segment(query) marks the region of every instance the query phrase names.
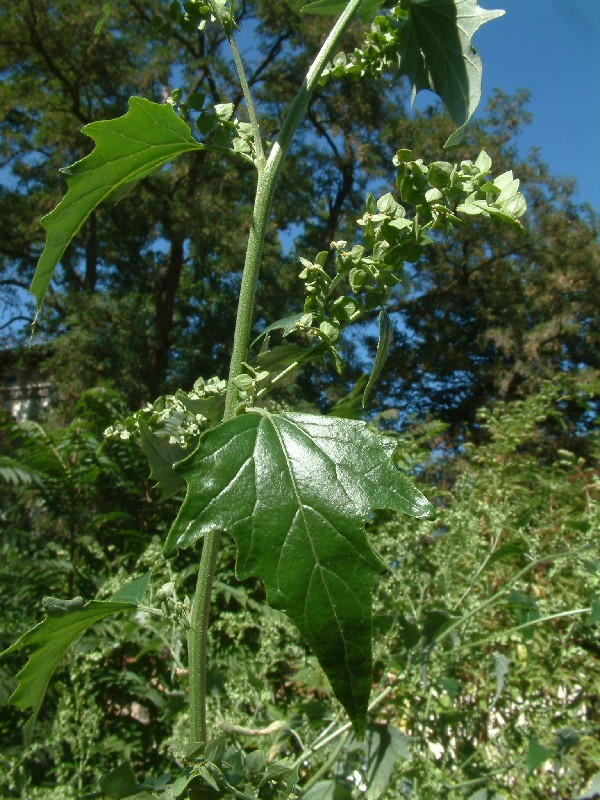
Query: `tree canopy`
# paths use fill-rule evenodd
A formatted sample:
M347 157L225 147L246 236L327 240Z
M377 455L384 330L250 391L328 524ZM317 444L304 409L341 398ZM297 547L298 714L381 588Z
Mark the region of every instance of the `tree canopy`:
M558 370L581 377L598 366L598 220L591 209L576 206L571 182L552 178L536 153L518 159L518 132L527 121L526 93L510 98L498 93L453 156L459 159L484 142L497 164L518 172L531 209L525 232L501 230L486 222L464 230L448 244L441 240L409 270L389 306L395 331L391 357L375 398L408 412L416 407L461 427L482 403L521 396ZM248 227L250 172L233 160L226 174L217 169L213 153L207 152L191 160L183 159L143 181L135 191L94 212L63 259L35 337L51 344L51 370L71 404L82 390L101 381L114 385L135 405L173 387L223 370L243 255L239 231ZM125 113L127 98L135 89L158 101L172 95L185 111L233 99L235 107L243 103L217 27L196 31L174 3L170 23L154 13L152 4L115 1L101 26L95 13L67 0L31 0L21 9L7 9L1 46L4 185L0 200L8 234L0 245L5 320L16 319L4 341L13 342L26 315L14 290L27 288L41 247L41 232L32 221L50 209L62 189L59 168L86 155L92 142L76 132L84 123ZM442 146L451 129L448 119L434 110L412 115L402 85L358 82L348 75L326 83L313 99L283 180L285 187L271 222L257 323L301 310L291 304L299 268L295 256L327 249L332 240L352 237L366 190L389 180L392 154L402 145L432 160L444 158ZM252 39L242 44L251 55L251 82L267 119L278 120L297 74L324 28L321 17L299 15L300 2L271 3L245 2L240 17L252 21ZM330 400L313 392L310 369L300 384L307 401L327 404L344 392L344 382L331 374ZM362 342L348 341L357 372L368 367L368 324Z

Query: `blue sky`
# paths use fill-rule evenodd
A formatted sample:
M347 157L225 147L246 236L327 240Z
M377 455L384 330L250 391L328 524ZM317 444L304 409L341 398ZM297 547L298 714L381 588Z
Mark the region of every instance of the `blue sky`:
M507 10L505 15L484 25L475 36L474 43L482 57L484 67L483 102L497 86L509 94L522 87L531 90L530 110L533 120L521 137L520 144L523 154L532 146L540 146L543 160L549 164L552 175L573 175L577 180L579 190L578 199L590 203L600 213L600 0L479 0L479 4L487 9L500 8Z

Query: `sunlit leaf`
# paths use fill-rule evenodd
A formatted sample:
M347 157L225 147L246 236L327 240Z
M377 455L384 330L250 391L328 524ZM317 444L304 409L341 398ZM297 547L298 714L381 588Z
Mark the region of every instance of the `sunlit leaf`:
M592 777L591 780L582 794L578 795L577 800L591 800L594 798L600 797L600 772L596 772Z
M42 218L41 223L47 232L46 243L31 285L31 291L40 307L56 266L69 243L95 208L119 188L133 181L138 181L182 153L204 149L203 145L193 139L189 126L180 118L170 104L158 104L139 97L130 97L128 113L114 120L93 122L83 127L82 132L93 139L96 145L91 154L62 171L67 177L68 192L54 210Z
M244 414L205 433L196 451L178 466L188 483L186 498L165 545L166 554L172 554L177 547L189 547L210 530L228 531L237 542L237 577L258 576L266 586L268 604L285 612L294 622L314 652L327 675L335 693L360 732L364 727L371 684L371 592L375 581L385 567L367 542L364 524L373 509L392 509L423 518L434 517L433 507L392 462L395 441L371 433L363 422L301 414L252 413Z
M505 676L509 673L509 659L501 653L493 652L492 655L494 662L494 674L496 681L496 689L494 697L491 704L491 709L495 706L500 697L504 687Z
M550 758L554 755L554 751L542 745L534 735L529 740L528 748L526 756L526 765L529 772L533 772Z
M17 675L18 685L9 700L21 710L32 709L32 713L24 728L26 742L31 741L34 725L51 677L69 647L79 635L100 620L115 613L137 607L145 594L150 578L150 572L123 587L107 601L91 601L80 607L80 602L67 601L65 606L48 605L49 615L40 623L28 631L0 655L2 656L29 646L34 647L25 666Z

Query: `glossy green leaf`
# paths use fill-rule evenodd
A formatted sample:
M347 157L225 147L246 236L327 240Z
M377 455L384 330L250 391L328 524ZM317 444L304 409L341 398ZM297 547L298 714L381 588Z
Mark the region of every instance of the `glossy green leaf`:
M150 578L148 573L123 587L107 601L91 601L82 606L77 602L77 608L69 610L68 604L63 613L49 615L40 623L28 631L0 655L2 656L29 646L34 647L25 666L17 675L18 685L9 700L21 710L32 709L32 713L24 727L25 738L26 742L31 741L34 725L51 676L68 649L78 636L98 621L112 614L137 607L145 594Z
M359 731L364 728L371 683L371 590L384 566L367 541L364 526L367 516L375 509L399 510L421 519L434 517L433 507L393 464L394 440L371 433L363 422L302 414L275 414L250 412L206 432L195 452L178 465L187 482L189 491L165 545L165 553L172 554L177 547L189 547L210 530L229 531L237 543L237 577L258 576L266 586L268 604L283 611L291 618L313 650L330 681L333 689Z
M503 10L486 10L477 5L476 0L407 0L410 16L403 33L399 72L409 78L415 94L424 89L432 90L440 97L452 118L459 128L446 142L446 146L457 144L461 139L464 128L477 107L481 97L482 65L481 58L472 44L472 37L483 24L503 15Z
M185 152L206 149L193 139L189 126L180 118L170 104L158 104L139 97L130 97L128 113L115 120L92 122L81 130L97 144L91 154L62 171L66 175L68 188L66 195L52 211L41 219L41 223L47 232L46 243L31 285L31 291L40 307L56 266L69 243L95 208L116 190L133 181L138 181L177 156Z
M379 317L379 336L375 360L366 386L363 394L362 403L363 407L365 407L370 393L382 370L386 362L393 339L394 328L389 316L385 310L381 310Z

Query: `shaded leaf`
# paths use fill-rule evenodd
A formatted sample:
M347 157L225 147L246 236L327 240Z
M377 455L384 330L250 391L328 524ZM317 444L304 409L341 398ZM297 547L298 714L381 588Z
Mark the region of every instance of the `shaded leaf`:
M0 478L5 482L14 486L23 485L28 485L33 483L40 484L40 479L37 473L26 465L13 459L8 456L0 455Z
M364 408L369 395L387 360L391 345L393 340L394 328L389 316L383 308L379 315L379 336L375 360L371 372L368 382L363 393L362 402Z
M303 796L304 800L352 800L352 791L349 785L340 783L334 780L322 780L314 784Z
M0 657L28 646L35 646L24 667L16 676L18 684L10 699L12 703L22 710L32 709L32 713L24 727L25 741L30 742L33 734L33 730L50 678L69 647L79 635L100 620L112 614L137 607L145 594L150 578L150 572L123 587L107 601L90 601L81 607L77 601L77 608L71 610L67 607L64 613L48 616L40 623L21 636L16 642L3 652Z
M377 800L387 787L396 762L400 758L408 761L412 758L408 745L410 738L393 726L372 725L368 727L365 742L367 761L367 773L366 777L367 789L367 800Z
M143 788L137 781L130 763L124 762L101 778L99 781L100 790L112 800L119 800L134 795Z
M156 481L161 491L161 501L171 497L185 487L185 482L181 475L174 470L174 464L183 458L185 451L179 445L173 444L155 434L140 417L138 422L141 439L141 446L150 466L150 478Z
M62 171L67 177L68 191L58 205L40 221L47 232L47 239L30 288L39 309L55 268L69 243L94 209L117 189L132 181L138 181L183 152L205 149L203 145L194 140L188 125L180 118L170 104L158 104L139 97L130 97L128 113L117 119L90 123L82 129L83 133L93 139L96 145L91 154Z
M364 729L371 682L371 589L384 566L367 542L364 524L372 510L387 508L423 518L434 517L433 507L391 461L395 445L391 439L371 433L363 422L302 414L275 414L249 412L203 434L196 451L178 466L189 485L185 500L165 544L165 553L172 554L177 547L190 547L208 531L227 530L237 542L237 577L258 576L266 586L268 604L283 611L292 619L312 649L331 682L333 690L359 731Z
M594 597L592 601L590 615L587 621L590 625L597 623L600 619L600 597Z
M504 11L482 9L475 0L406 0L410 15L403 32L399 74L408 76L415 95L424 88L434 91L442 100L458 129L446 142L446 146L457 144L461 139L464 128L477 107L481 96L482 64L480 56L472 44L472 39L477 30L485 23L503 15Z

